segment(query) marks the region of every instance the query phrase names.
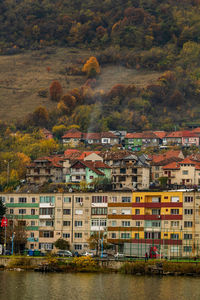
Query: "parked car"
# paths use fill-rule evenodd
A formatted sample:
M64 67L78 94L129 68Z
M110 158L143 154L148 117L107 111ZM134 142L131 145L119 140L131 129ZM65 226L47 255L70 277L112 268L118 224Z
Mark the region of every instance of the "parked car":
M56 254L57 256L64 257L72 257L73 256L71 252L68 250L59 250Z
M120 253L118 252L113 256L117 259L124 258L125 257L123 253Z
M87 251L83 253L82 256L87 256L94 257L94 253L92 252L87 252Z
M7 250L6 249L4 255L11 255L11 251Z

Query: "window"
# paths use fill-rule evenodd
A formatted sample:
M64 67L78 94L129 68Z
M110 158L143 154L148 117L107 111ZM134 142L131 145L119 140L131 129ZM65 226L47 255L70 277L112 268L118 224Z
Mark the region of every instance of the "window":
M184 202L188 203L193 202L193 197L189 196L185 196L184 201Z
M35 203L36 201L35 197L32 198L32 203Z
M131 210L129 209L122 209L121 212L121 214L126 215L130 215L131 214Z
M172 233L174 234L170 234L170 238L174 240L178 240L179 238L179 234L178 234Z
M115 203L117 202L117 197L112 197L112 202Z
M117 224L116 221L112 221L111 225L112 227L116 227Z
M14 214L14 209L10 209L10 214Z
M184 175L188 175L188 170L183 170L182 173Z
M161 201L161 197L152 197L152 203L160 203Z
M192 252L192 246L184 246L184 252Z
M159 173L155 173L155 178L159 178Z
M76 215L82 215L83 214L83 210L81 209L76 209L75 212Z
M152 215L160 215L160 209L152 209Z
M71 213L71 209L63 209L63 215L70 215Z
M39 243L39 249L46 250L52 250L53 248L53 244L51 243Z
M76 203L83 203L83 197L76 197L75 200Z
M10 199L10 203L14 203L14 198L12 196Z
M192 215L193 213L193 209L184 209L184 214L187 215Z
M112 214L116 214L117 212L116 208L115 210L114 208L112 211Z
M71 203L71 197L64 197L63 202L66 203Z
M179 197L172 196L171 198L171 202L174 203L175 203L179 202Z
M136 226L139 227L140 227L141 222L140 221L136 221Z
M63 221L63 226L70 226L70 221Z
M82 245L81 244L78 244L74 245L75 250L82 250Z
M184 227L192 227L193 226L193 222L191 221L185 221L184 223Z
M116 237L116 233L112 233L111 236L112 239L115 239Z
M105 228L107 221L106 219L92 219L91 222L91 226L104 226Z
M50 238L54 237L54 232L52 231L40 231L39 233L39 237Z
M171 215L179 215L179 209L171 209Z
M179 247L174 245L175 246L171 246L171 252L174 253L178 253L179 249Z
M75 227L82 227L83 222L81 221L75 221Z
M31 209L31 215L35 215L35 209Z
M109 197L105 196L92 196L92 203L107 203L107 198Z
M40 203L55 203L55 196L40 196Z
M31 221L31 226L35 226L35 221Z
M136 197L135 200L136 203L140 203L140 197Z
M130 237L130 233L121 233L121 238L124 239L129 239Z
M161 226L161 222L159 221L152 221L152 227L160 227Z
M54 213L54 209L52 208L40 208L40 215L53 215Z
M122 197L122 202L125 203L130 203L131 201L131 197Z
M171 227L179 227L179 221L171 221Z
M159 232L145 232L145 239L160 239L161 237L161 233Z
M18 200L19 203L26 203L26 197L19 197Z
M135 233L135 239L139 239L139 233Z
M158 171L159 171L160 167L159 166L155 166L155 170Z
M122 221L122 227L130 227L130 221Z
M32 238L34 238L34 233L32 231L30 234L31 239Z
M76 238L82 238L82 233L75 233L74 236Z
M191 240L192 238L192 234L184 234L184 239L189 240L187 239Z
M19 209L19 214L26 214L26 209Z
M107 215L107 208L101 207L96 207L91 209L91 214L94 215Z
M70 233L63 233L63 238L70 238Z

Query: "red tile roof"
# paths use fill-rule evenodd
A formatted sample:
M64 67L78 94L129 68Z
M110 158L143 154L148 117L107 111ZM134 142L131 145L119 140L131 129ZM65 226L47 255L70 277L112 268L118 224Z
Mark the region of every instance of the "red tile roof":
M163 166L164 171L165 170L170 169L180 169L180 167L179 163L175 162L171 162L173 163L169 163L168 165Z
M111 132L102 132L101 135L102 138L117 138L117 136Z
M110 169L110 167L104 163L99 161L95 162L91 162L87 161L78 160L73 164L70 166L73 167L78 163L82 163L81 164L87 167L96 173L96 174L101 175L106 175L100 170L98 169Z
M190 159L191 158L186 157L185 159L180 162L180 164L190 164L195 165L195 162Z
M85 151L83 152L82 152L80 156L77 158L80 160L82 160L86 157L94 153L98 155L100 154L100 151Z
M156 131L152 132L159 138L162 139L168 134L164 131Z
M61 137L64 138L77 138L81 139L82 135L82 132L81 132L74 128L73 128L69 130Z
M145 131L147 132L137 133L127 133L125 137L125 138L129 138L144 139L157 139L158 137L155 133L150 131Z
M151 158L154 163L163 161L167 159L174 158L178 158L182 159L182 151L178 150L170 150L162 154L155 155L154 154Z
M186 131L187 130L183 131L178 131L172 132L166 135L166 138L175 138L190 137L197 137L199 136L195 133L191 131Z
M101 133L83 133L83 138L86 139L100 140L101 138Z

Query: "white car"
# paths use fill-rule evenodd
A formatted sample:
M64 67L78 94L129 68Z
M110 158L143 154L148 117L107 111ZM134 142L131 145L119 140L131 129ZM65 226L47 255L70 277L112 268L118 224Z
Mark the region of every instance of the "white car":
M94 257L94 253L92 252L85 252L81 255L83 256L87 256Z
M120 258L124 258L125 257L123 253L121 253L117 252L114 256L116 259Z

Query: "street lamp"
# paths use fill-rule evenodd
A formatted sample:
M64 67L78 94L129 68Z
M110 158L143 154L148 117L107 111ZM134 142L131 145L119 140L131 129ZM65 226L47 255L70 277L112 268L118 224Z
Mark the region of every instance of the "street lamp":
M10 172L10 163L14 161L12 160L4 160L5 163L7 163L7 186L9 182Z

